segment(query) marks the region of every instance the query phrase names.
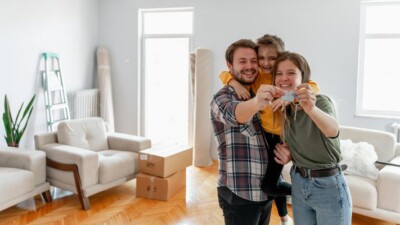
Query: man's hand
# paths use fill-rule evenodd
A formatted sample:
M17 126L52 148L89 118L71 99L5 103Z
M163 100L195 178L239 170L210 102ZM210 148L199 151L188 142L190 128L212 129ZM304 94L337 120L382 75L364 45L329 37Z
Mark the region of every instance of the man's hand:
M256 105L259 110L263 110L266 106L270 106L272 104L272 100L276 97L280 97L284 93L283 90L277 87L270 85L261 85L259 88L255 97L255 101Z
M274 149L275 156L274 160L278 163L282 165L286 164L292 160L292 156L290 151L288 148L287 143L282 143L284 144L277 144L275 147L275 151Z
M266 107L270 105L271 105L271 101L273 100L273 95L274 97L275 90L274 86L270 85L261 85L256 94L254 101L258 110L262 110Z

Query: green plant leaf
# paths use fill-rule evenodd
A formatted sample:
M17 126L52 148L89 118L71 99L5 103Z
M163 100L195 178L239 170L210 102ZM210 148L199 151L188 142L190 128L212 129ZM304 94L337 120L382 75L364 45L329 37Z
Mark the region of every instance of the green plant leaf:
M5 95L4 109L3 119L4 125L6 132L5 138L7 142L8 145L13 146L18 146L19 143L27 127L28 122L31 116L33 109L33 105L36 95L33 96L23 111L22 117L20 117L22 110L24 106L24 103L22 103L18 111L15 121L13 120L7 95ZM23 122L23 126L21 130L20 131L20 127L22 124Z
M23 135L27 127L29 119L32 113L33 109L33 106L30 110L24 126L22 130L18 133L18 139L16 138L17 142L18 144Z
M28 113L29 111L29 118L33 108L33 103L35 98L35 94L31 99L24 111L22 118L18 121L18 118L21 111L23 107L24 103L22 103L20 108L18 112L16 120L14 121L17 123L13 125L15 126L16 124L16 131L17 133L20 129L21 122L22 122ZM26 121L24 126L25 128L29 119L28 117ZM19 135L20 137L23 135Z
M7 95L5 95L4 106L4 110L3 119L4 125L6 132L6 141L7 143L11 143L15 141L15 140L12 127L13 121L8 100Z

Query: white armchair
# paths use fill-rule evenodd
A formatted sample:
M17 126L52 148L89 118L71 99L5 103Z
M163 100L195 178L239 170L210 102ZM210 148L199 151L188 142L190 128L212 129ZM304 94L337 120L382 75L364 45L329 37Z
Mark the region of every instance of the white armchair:
M35 196L36 195L41 194L46 202L50 202L52 201L49 189L49 184L46 180L45 159L45 154L40 151L18 149L10 147L2 147L0 150L0 211Z
M136 177L139 170L139 151L151 147L151 143L149 139L142 137L118 133L106 133L104 121L100 118L84 118L86 119L73 120L61 122L58 126L57 132L35 135L35 148L46 152L47 162L47 179L51 185L66 190L70 191L78 195L82 207L85 211L90 208L88 197L97 193L121 184Z

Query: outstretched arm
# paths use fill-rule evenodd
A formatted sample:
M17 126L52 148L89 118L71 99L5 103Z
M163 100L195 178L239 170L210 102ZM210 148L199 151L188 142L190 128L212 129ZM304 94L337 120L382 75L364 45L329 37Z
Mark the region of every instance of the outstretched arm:
M258 88L257 93L255 97L249 100L239 103L236 108L235 113L236 118L239 123L245 123L249 121L258 111L262 110L266 107L271 105L271 101L272 101L274 97L280 97L283 93L283 92L280 88L272 86L273 85L261 85L259 89Z
M238 122L241 123L245 123L249 121L258 111L262 110L266 107L270 105L272 100L275 93L275 88L271 85L262 85L258 90L255 97L249 100L242 102L238 104L235 110L235 116Z
M317 126L326 137L337 137L339 130L339 125L336 119L330 115L326 113L317 107L316 106L316 96L314 92L311 88L309 84L301 84L296 92L297 97L300 105L303 109L310 117Z

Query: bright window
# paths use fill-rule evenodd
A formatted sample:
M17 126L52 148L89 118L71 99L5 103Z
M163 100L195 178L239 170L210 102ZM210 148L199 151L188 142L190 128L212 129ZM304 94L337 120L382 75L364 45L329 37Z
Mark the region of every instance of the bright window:
M359 65L358 80L357 115L385 117L400 117L400 102L399 98L400 72L399 66L400 62L400 1L361 1L360 37Z
M145 34L192 34L193 25L192 21L193 11L180 11L172 10L170 11L155 11L147 12L143 14L143 23L144 21L143 32Z
M189 105L189 55L191 48L191 42L193 30L193 13L192 9L159 9L155 10L140 10L141 19L140 46L142 52L140 57L141 63L141 67L140 71L141 77L141 114L140 119L141 129L140 133L149 138L153 141L172 142L184 144L189 144L189 120L191 111Z

